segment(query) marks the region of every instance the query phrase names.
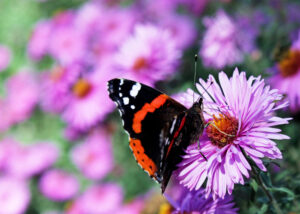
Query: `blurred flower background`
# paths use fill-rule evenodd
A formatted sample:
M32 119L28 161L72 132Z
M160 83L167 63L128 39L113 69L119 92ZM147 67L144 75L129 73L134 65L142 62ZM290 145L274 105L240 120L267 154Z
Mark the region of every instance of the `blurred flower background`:
M216 213L300 213L300 87L300 4L299 0L241 1L223 0L0 0L0 214L29 213L58 214L62 213L87 214L129 213L160 214L185 212ZM166 197L161 196L159 185L154 182L137 165L128 147L128 137L123 130L119 116L112 101L108 98L107 81L115 77L132 79L157 88L181 101L188 106L193 92L194 56L197 52L199 56L197 76L203 79L201 83L209 85L205 80L219 81L225 98L236 115L243 111L243 120L235 122L241 124L235 133L244 133L236 139L226 139L232 143L242 145L246 153L241 153L240 146L225 147L206 141L203 146L211 165L219 164L216 177L210 168L194 165L204 158L191 152L167 189ZM224 185L214 182L225 170L221 162L226 159L225 169L233 156L237 164L224 179L230 179ZM209 89L220 105L224 105L220 96L218 82ZM256 102L249 108L243 98ZM192 173L182 167L191 163ZM253 162L243 158L245 154L252 158ZM230 80L231 86L226 85L227 75ZM206 102L212 101L206 93ZM211 126L207 134L214 133Z

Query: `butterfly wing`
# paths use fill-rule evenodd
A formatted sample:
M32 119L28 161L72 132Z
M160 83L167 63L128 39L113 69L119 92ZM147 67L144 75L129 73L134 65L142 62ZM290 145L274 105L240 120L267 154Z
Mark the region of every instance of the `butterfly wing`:
M162 182L164 172L162 170L166 154L168 150L170 139L167 138L173 135L173 133L170 134L172 128L172 124L175 118L187 110L184 106L179 103L165 94L150 87L134 81L123 79L113 79L108 82L108 89L110 98L116 103L122 117L124 129L129 133L130 139L129 145L138 164L153 178L160 183Z

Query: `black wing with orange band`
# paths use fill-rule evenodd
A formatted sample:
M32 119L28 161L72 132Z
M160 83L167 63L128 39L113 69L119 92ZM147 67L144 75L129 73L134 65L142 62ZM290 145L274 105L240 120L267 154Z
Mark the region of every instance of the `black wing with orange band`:
M155 89L134 81L123 79L113 79L108 82L109 97L117 104L120 111L123 122L123 126L130 136L130 140L129 145L138 164L153 178L158 182L162 182L162 162L170 148L170 144L165 146L165 141L171 128L174 118L186 111L187 109L182 105L168 96Z

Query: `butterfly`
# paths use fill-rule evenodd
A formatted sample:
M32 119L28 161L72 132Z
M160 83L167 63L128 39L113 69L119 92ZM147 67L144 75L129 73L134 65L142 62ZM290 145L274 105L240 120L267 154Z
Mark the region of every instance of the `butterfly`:
M203 98L200 97L189 109L169 96L151 87L145 85L141 83L125 79L113 79L108 82L108 87L109 97L116 103L121 115L124 129L129 133L129 146L137 162L143 170L147 172L149 176L161 184L162 194L164 192L173 172L181 161L187 147L198 140L202 133L205 127L203 113Z

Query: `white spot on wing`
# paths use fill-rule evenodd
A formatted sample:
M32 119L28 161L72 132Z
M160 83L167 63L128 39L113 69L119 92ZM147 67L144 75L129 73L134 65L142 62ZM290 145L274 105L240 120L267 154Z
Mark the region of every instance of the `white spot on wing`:
M138 93L141 88L141 84L139 83L137 83L133 85L131 90L130 91L130 95L135 98L138 94Z
M177 120L177 117L174 118L176 119L174 119L170 130L170 134L172 134L174 130L175 125Z
M124 97L123 99L124 105L128 105L129 103L129 98L128 97Z
M123 85L124 81L124 79L120 79L120 85Z
M130 108L134 110L135 108L135 106L134 105L129 106L132 107Z
M121 93L119 93L119 97L122 97L124 95Z

